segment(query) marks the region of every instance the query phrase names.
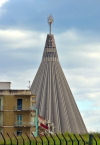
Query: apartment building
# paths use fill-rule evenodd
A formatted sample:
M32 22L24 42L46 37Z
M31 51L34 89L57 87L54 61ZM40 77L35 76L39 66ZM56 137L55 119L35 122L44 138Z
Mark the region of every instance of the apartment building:
M36 96L31 94L31 91L29 90L14 90L0 89L0 132L1 130L4 134L9 133L11 134L16 133L16 135L17 135L28 132L27 133L29 134L34 133L36 135L37 135L38 123L38 119L36 105Z

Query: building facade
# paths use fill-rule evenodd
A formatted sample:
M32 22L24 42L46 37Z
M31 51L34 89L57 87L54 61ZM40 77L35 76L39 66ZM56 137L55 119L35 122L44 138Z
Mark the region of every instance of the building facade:
M31 94L31 91L29 90L0 90L0 132L1 130L4 134L8 133L12 134L15 133L17 135L27 132L28 134L35 133L36 131L36 126L35 122L36 118L36 112L35 108L36 102L36 96Z

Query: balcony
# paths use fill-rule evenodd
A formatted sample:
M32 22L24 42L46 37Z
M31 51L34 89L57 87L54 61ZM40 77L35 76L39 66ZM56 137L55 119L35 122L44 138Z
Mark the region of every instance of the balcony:
M23 106L18 106L14 108L14 111L18 111L16 112L21 111L35 111L36 109L36 105L35 105L31 107L23 107L25 106L21 107Z
M30 127L34 127L35 126L34 122L26 122L20 121L16 121L14 125L16 127L27 127L25 128Z

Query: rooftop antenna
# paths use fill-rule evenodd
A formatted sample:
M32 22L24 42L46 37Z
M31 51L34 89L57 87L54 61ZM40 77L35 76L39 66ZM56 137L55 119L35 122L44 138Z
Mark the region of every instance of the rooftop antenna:
M48 18L48 23L50 27L50 31L49 33L51 36L51 26L54 21L53 16L50 15Z
M32 88L31 87L31 81L28 81L29 84L28 89Z

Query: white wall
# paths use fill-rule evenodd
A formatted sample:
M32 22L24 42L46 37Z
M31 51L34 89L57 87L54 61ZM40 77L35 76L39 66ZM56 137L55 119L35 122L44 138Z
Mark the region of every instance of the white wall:
M11 89L11 82L0 82L0 90L7 90Z

